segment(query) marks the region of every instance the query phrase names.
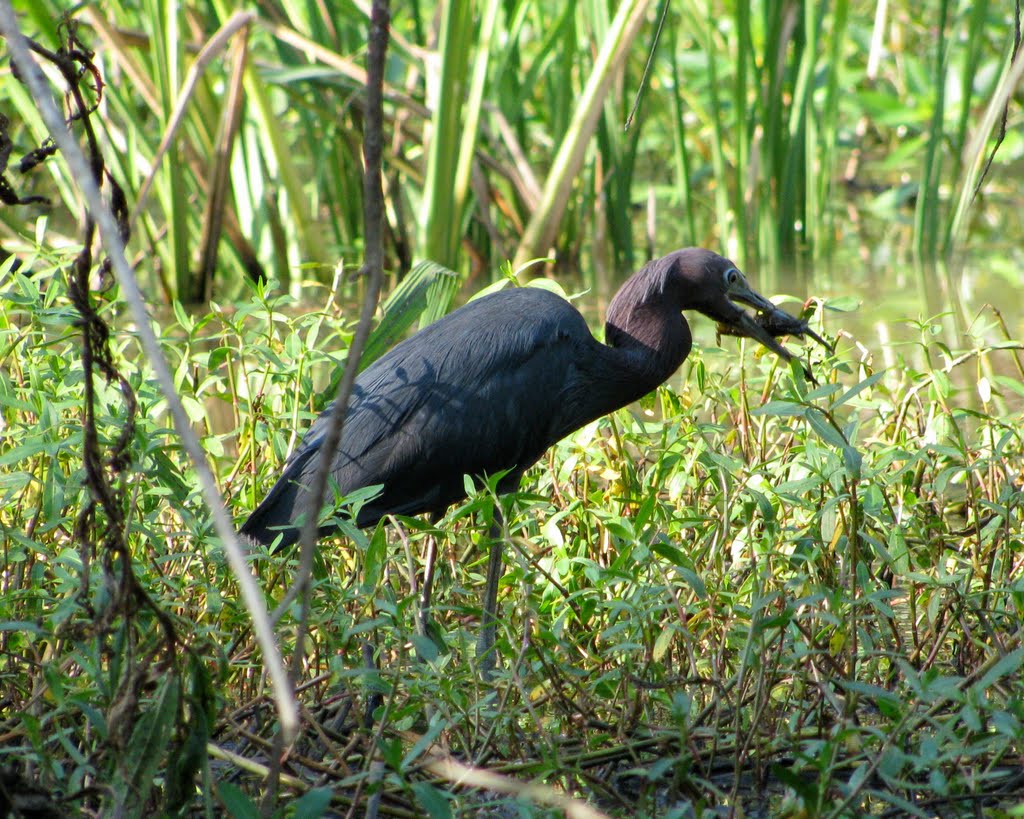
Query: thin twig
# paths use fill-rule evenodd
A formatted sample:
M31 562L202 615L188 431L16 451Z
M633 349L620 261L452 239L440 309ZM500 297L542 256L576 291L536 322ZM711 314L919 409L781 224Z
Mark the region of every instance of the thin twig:
M383 275L383 220L384 208L381 178L382 130L382 86L389 17L386 2L374 3L375 15L371 28L368 63L367 113L364 140L365 173L364 178L365 260L361 273L369 276L369 285L362 307L359 323L350 347L343 376L339 384L331 420L321 450L324 454L313 480L300 538L301 548L300 565L296 581L288 596L294 599L303 594L309 586L320 511L323 505L333 459L331 455L339 448L346 418L346 411L379 298ZM299 635L304 631L300 622Z
M278 607L279 611L292 600L300 599L300 616L296 627L295 646L290 669L292 686L300 678L305 658L304 647L308 624L314 552L319 529L318 521L325 497L335 453L341 442L348 405L381 291L383 275L383 229L384 205L381 175L383 135L383 79L390 20L387 0L373 0L367 57L367 101L364 136L364 217L365 259L361 274L369 277L369 284L363 303L359 322L350 347L343 376L339 384L328 427L321 450L322 456L312 482L300 535L300 559L295 581ZM265 806L273 799L283 738L279 735L275 740L275 751Z
M997 135L986 161L979 175L972 194L972 202L977 198L992 166L997 152L1005 138L1007 126L1009 107L1009 94L1003 104ZM1022 42L1021 25L1021 0L1016 0L1015 4L1014 27L1014 40L1010 56L1010 63L1013 64L1016 60Z

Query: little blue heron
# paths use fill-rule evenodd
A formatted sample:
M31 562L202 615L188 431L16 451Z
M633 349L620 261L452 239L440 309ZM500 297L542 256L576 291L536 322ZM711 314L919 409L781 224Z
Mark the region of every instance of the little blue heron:
M681 311L694 308L741 335L752 337L788 361L792 358L771 332L806 333L806 324L788 316L752 289L734 263L708 250L688 247L648 263L622 286L608 307L604 344L594 338L579 310L553 292L532 287L503 290L474 300L396 345L358 376L352 393L340 448L331 454L320 452L334 404L318 417L286 463L282 474L239 532L263 544L291 545L298 541L300 518L307 510L307 488L323 456L331 458L331 476L341 494L380 484L379 494L361 507L354 521L360 527L374 526L386 514L438 516L466 496L465 479L507 471L496 487L501 493L516 489L525 470L537 462L550 446L591 421L635 401L669 379L691 350L691 333ZM492 649L501 555L500 541L494 537L490 550L478 655L484 657ZM762 314L760 324L735 302L746 304ZM430 582L425 577L421 607L429 606ZM320 527L320 536L332 533L331 527Z

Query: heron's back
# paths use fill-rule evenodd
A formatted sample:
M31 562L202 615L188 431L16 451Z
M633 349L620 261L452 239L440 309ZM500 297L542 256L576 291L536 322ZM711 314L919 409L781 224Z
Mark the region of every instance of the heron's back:
M563 435L566 426L564 392L578 380L577 362L583 352L597 345L578 310L555 294L535 288L521 288L494 293L467 304L399 344L365 370L356 380L339 449L332 457L331 477L342 496L364 487L382 485L380 495L363 505L356 518L357 526L373 525L386 514L441 513L465 496L465 479L511 469L501 488L514 488L523 472ZM242 534L268 544L282 531L282 546L298 541L297 523L308 502L306 491L322 458L321 448L334 406L317 418L285 466L284 472L240 530Z

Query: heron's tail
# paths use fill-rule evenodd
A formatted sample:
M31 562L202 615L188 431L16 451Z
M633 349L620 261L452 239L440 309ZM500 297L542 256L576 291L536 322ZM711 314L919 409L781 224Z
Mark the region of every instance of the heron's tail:
M285 548L298 542L300 531L297 524L300 511L300 500L305 500L305 493L300 497L299 486L292 480L283 477L273 486L268 494L239 529L239 534L255 542L268 546L280 538L277 544L277 549Z
M281 536L276 551L293 545L298 542L300 536L301 514L305 512L309 500L304 486L312 480L311 470L316 462L318 447L304 444L289 458L281 475L239 530L240 534L264 545L270 546Z

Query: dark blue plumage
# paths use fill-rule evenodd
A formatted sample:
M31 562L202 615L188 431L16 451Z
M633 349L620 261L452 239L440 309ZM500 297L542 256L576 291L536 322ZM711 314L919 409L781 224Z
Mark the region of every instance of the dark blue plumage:
M593 338L583 317L568 301L537 287L504 290L473 301L403 341L365 370L356 380L340 451L332 454L332 476L342 494L370 485L384 485L380 495L363 506L355 523L370 527L386 514L440 514L465 496L465 479L510 469L498 488L504 492L516 488L523 472L537 461L552 444L592 420L636 400L665 381L681 364L691 349L691 333L680 311L694 308L753 337L788 359L786 349L730 299L741 301L765 312L777 309L753 291L731 261L708 251L690 248L653 261L625 283L608 308L605 345ZM297 518L305 511L305 491L323 454L319 449L333 408L329 408L312 425L274 486L241 528L242 534L269 545L280 532L283 546L298 540Z

